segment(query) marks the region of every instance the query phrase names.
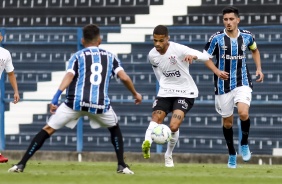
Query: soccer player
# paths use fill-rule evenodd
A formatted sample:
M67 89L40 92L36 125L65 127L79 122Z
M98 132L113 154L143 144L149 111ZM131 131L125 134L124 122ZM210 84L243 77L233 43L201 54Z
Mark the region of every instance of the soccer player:
M13 103L16 104L20 99L17 82L14 72L14 67L12 61L11 55L9 51L1 47L0 48L0 79L4 70L6 71L11 85L14 91L14 98ZM8 162L8 158L4 157L0 152L0 163L3 163ZM2 42L3 38L3 37L0 31L0 42Z
M152 114L152 118L146 131L144 140L142 146L143 157L146 159L150 158L150 148L152 143L151 134L153 128L159 124L163 123L164 119L168 113L172 112L172 115L169 126L172 132L172 138L167 144L167 149L165 155L165 167L174 167L172 156L172 152L179 138L179 128L183 120L185 115L193 106L195 98L198 97L198 89L193 79L189 73L189 65L192 64L193 60L203 61L207 62L208 57L201 52L180 44L170 41L169 40L169 36L168 27L161 25L157 25L153 31L153 36L154 48L149 53L148 57L160 86L157 96L153 104Z
M142 96L136 91L131 79L122 68L120 60L112 53L98 47L101 42L99 27L93 24L88 24L83 29L83 35L82 42L84 49L77 51L69 60L69 64L65 75L59 87L50 104L50 112L53 114L45 126L38 133L33 139L21 160L7 171L12 172L23 172L27 162L33 155L36 151L40 149L44 142L57 130L65 126L72 128L76 125L78 118L82 116L89 116L91 128L107 127L110 133L113 146L115 150L118 162L117 167L117 172L125 174L134 174L134 172L130 170L128 166L124 161L123 137L118 123L116 114L111 106L109 97L108 96L108 89L110 80L113 75L118 76L123 83L132 94L135 100L135 104L140 104L142 100ZM66 100L58 108L58 100L61 94L66 88Z
M234 107L237 107L239 116L241 121L242 138L241 141L241 149L242 159L248 162L251 158L251 153L248 144L248 139L250 127L249 110L250 104L252 97L252 82L246 62L246 54L247 50L251 50L256 67L257 82L262 82L264 77L261 66L260 54L253 36L249 31L237 29L240 21L238 8L232 7L225 7L223 10L223 21L225 29L212 35L205 47L204 52L211 58L205 63L208 68L213 71L214 75L215 97L215 109L223 117L223 134L225 138L229 152L228 167L231 168L236 168L237 164L237 156L233 142L233 115ZM214 55L216 59L216 64L214 64L212 60Z

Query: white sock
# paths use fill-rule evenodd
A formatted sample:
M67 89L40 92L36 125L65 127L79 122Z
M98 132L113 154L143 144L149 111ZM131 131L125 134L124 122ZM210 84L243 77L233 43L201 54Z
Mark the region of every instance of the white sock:
M172 136L171 140L167 143L167 149L165 155L167 156L171 156L175 146L176 145L179 138L179 128L176 132L172 132L171 134Z
M151 135L153 128L157 126L159 124L153 121L150 121L150 122L145 134L145 140L149 140L150 142L150 144L152 144L152 140Z

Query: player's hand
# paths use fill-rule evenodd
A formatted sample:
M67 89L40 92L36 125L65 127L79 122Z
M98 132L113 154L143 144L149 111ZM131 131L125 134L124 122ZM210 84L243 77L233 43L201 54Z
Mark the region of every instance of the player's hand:
M50 109L50 113L53 114L55 113L58 107L57 105L51 104L49 105Z
M217 71L215 74L218 76L219 79L224 80L228 80L229 76L229 73L224 71L218 70Z
M264 76L264 75L261 70L257 70L256 72L256 76L257 78L256 82L263 82Z
M15 104L19 102L20 98L19 93L15 93L14 95L14 99L13 103Z
M197 60L198 59L197 56L190 55L186 55L184 58L184 61L189 62L189 64L192 64L193 60Z
M134 94L135 102L136 106L137 105L141 103L142 101L142 95L137 92L135 96Z

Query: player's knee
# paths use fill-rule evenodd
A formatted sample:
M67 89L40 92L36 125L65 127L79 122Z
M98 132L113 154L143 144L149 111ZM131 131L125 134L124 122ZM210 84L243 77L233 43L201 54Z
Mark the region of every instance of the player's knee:
M177 132L179 127L178 125L174 124L169 126L171 127L170 128L172 132Z
M239 115L240 119L244 121L248 119L249 117L249 116L248 112L241 112Z

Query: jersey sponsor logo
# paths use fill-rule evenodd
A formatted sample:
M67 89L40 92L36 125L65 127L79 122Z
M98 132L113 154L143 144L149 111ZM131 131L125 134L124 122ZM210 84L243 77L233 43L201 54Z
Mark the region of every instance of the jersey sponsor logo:
M178 103L181 104L182 104L182 108L184 109L188 109L188 104L184 101L186 100L178 100Z
M241 55L235 56L225 55L223 54L221 58L225 59L232 60L245 59L247 57L245 55Z
M162 73L166 76L164 77L180 77L181 75L180 71L178 70L173 70L164 72Z
M101 109L105 109L105 105L100 105L89 103L87 103L83 101L81 103L80 101L80 106L83 107L87 107Z
M179 93L186 94L189 92L187 90L183 90L171 89L164 89L164 92L169 93Z

